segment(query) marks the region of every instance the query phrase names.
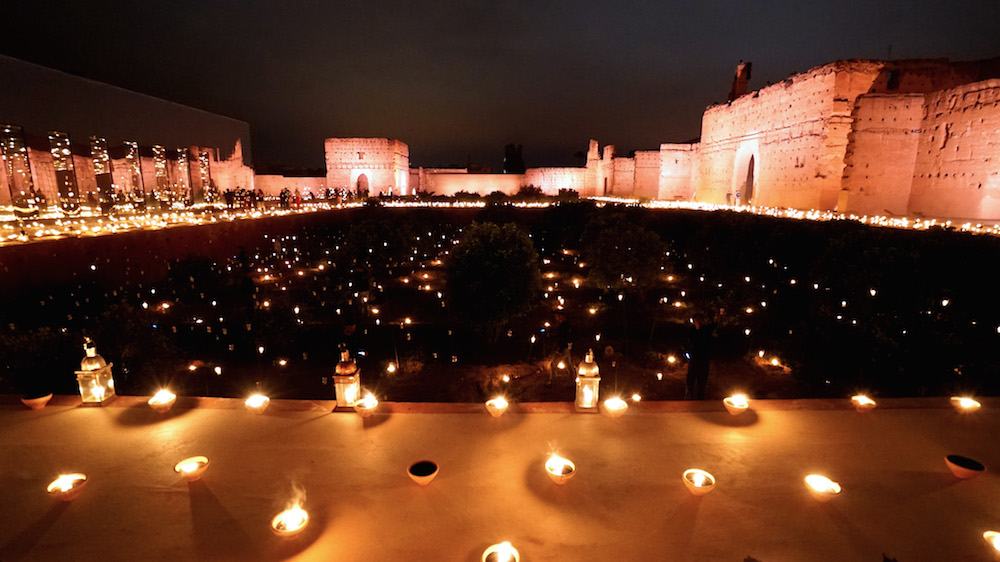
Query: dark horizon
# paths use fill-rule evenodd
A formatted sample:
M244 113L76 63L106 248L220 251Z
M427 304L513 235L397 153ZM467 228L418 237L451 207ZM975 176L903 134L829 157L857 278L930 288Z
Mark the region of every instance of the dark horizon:
M322 168L324 137L392 137L409 144L412 166L482 165L499 171L506 143L522 144L527 167L583 164L573 155L586 149L589 138L616 145L620 154L698 138L704 107L725 101L736 64L741 60L754 62L751 90L837 59L940 58L971 60L1000 56L1000 37L991 27L1000 17L1000 4L991 0L975 0L944 6L930 1L842 2L806 3L783 1L753 6L728 2L667 4L647 2L615 10L598 3L554 7L530 4L444 6L392 1L302 8L259 8L218 1L194 2L184 0L165 6L136 4L101 10L79 3L38 4L21 2L4 8L8 26L0 40L0 52L9 56L250 123L255 166Z

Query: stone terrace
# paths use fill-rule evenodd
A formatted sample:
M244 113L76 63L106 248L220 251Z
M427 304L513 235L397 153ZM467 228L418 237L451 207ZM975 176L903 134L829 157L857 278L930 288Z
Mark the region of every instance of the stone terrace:
M993 560L982 531L1000 528L1000 477L990 470L1000 465L1000 399L986 400L979 412L960 415L943 398L885 401L869 414L856 413L847 401L754 401L748 413L732 418L719 403L639 403L621 418L573 413L570 404L516 404L502 418L492 419L479 404L385 404L368 420L352 412L329 413L333 402L274 401L263 415L250 414L237 399L181 398L170 413L158 416L138 397L121 397L105 407L80 407L79 397L57 397L45 409L32 412L7 396L0 407L0 560L24 560L449 560L475 562L490 543L511 540L525 562L580 560L788 560L881 561L883 554L901 560ZM304 490L311 523L300 536L284 540L271 533L268 523L292 498L294 486ZM76 500L68 504L46 496L46 484L63 472L86 472L90 481ZM828 503L817 503L803 485L803 476L816 472L842 483L843 493ZM715 491L700 498L688 493L679 475L690 466L706 469L719 479ZM974 457L989 468L975 480L958 480L945 467L943 456L953 453ZM542 469L550 450L575 461L578 474L562 487L552 483ZM212 462L201 481L189 484L172 472L175 462L192 455L206 455ZM440 464L440 475L426 487L418 487L404 474L409 463L427 458Z

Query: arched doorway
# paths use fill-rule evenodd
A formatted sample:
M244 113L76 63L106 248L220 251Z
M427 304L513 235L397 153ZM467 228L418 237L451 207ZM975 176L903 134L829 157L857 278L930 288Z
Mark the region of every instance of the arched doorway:
M743 190L742 199L743 204L749 205L751 203L754 193L754 175L755 159L753 155L751 155L748 163Z
M357 179L356 187L359 194L368 194L369 190L369 180L366 174L360 174Z

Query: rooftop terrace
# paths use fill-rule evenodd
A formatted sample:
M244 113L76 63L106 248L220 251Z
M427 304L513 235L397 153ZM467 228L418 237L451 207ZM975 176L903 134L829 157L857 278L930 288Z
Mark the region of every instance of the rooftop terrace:
M620 418L573 412L570 404L515 404L500 418L491 418L480 404L384 404L367 420L352 412L331 412L332 402L274 400L263 415L254 415L238 400L182 397L167 415L156 414L138 397L120 397L105 407L81 407L79 397L57 397L43 410L29 411L9 397L0 406L0 506L0 558L4 560L435 560L478 561L488 545L509 539L526 562L584 560L852 560L990 560L994 555L981 533L1000 527L1000 478L989 469L1000 464L998 399L984 401L982 410L963 415L951 408L946 398L886 400L868 414L856 413L845 400L753 401L745 414L731 417L719 403L642 402L634 405ZM296 488L304 492L310 523L300 535L286 540L270 532L270 520L291 502ZM75 501L64 503L47 496L46 487L59 473L87 473L89 482ZM976 459L989 468L981 478L960 481L949 472L942 457L953 452ZM842 485L844 492L826 504L814 500L802 481L809 473L824 474ZM576 476L561 487L549 480L542 465L553 450L576 463ZM682 484L681 473L694 466L713 473L718 483L712 493L696 498ZM200 482L187 483L172 470L176 462L196 454L212 460ZM407 466L424 458L439 464L439 476L424 488L407 479Z

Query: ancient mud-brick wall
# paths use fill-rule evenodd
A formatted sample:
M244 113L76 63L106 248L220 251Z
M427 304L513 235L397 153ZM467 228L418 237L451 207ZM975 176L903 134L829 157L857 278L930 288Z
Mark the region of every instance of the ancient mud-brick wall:
M704 113L698 170L700 178L695 191L696 200L717 203L745 203L802 208L833 209L836 205L843 173L844 157L855 97L870 90L881 69L880 63L857 61L837 61L794 76L782 82L743 96L728 104L711 107Z
M548 167L544 168L529 168L526 172L524 178L525 185L532 185L541 188L546 195L557 195L560 190L572 190L582 194L586 189L587 168L579 167Z
M653 199L657 198L659 189L660 165L661 154L659 150L653 150L649 151L636 151L634 159L634 175L632 197Z
M255 175L255 188L262 191L265 196L279 196L283 189L287 189L293 194L297 192L304 197L308 192L317 197L324 195L326 181L326 177L296 177L277 175Z
M910 212L928 216L979 219L1000 219L1000 80L991 79L933 93L926 97L925 111L915 164L909 207Z
M608 195L627 197L633 196L635 168L635 159L626 157L613 157L612 162L613 176L609 186L609 190Z
M679 144L665 143L660 146L659 157L659 167L658 190L654 198L662 200L690 200L693 195L693 188L695 184L694 171L699 152L700 143Z
M526 185L525 174L488 174L445 173L441 174L427 174L422 178L421 191L436 195L452 196L459 192L474 193L485 195L497 191L510 195L516 193L521 186Z
M857 99L853 119L853 130L845 157L843 189L837 211L864 215L907 215L909 200L924 109L924 96L920 94L866 94Z
M378 138L331 138L325 140L325 146L327 177L327 186L335 189L344 188L353 191L368 191L371 196L389 191L396 195L408 195L409 159L407 145L396 139Z

